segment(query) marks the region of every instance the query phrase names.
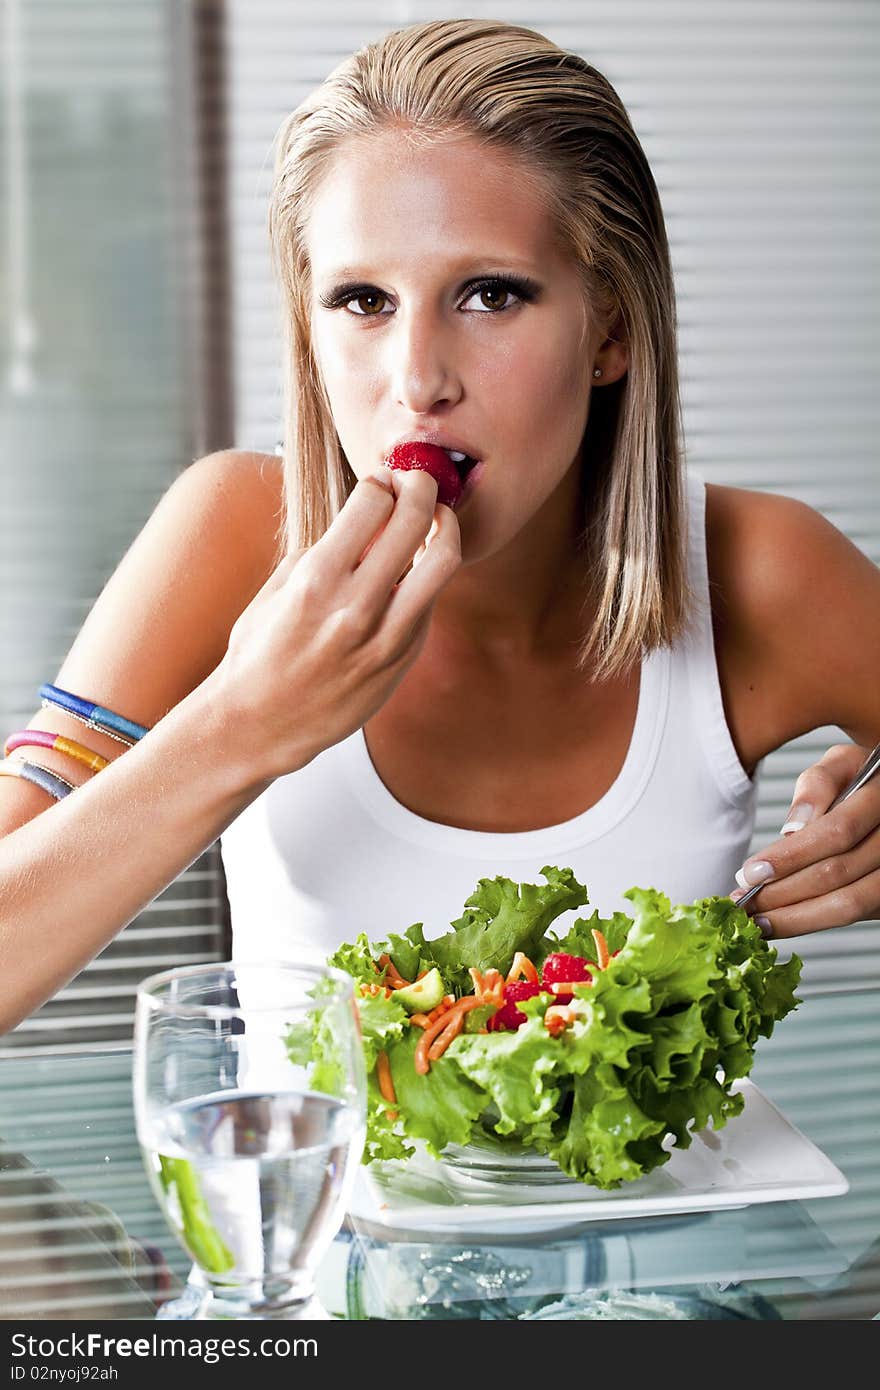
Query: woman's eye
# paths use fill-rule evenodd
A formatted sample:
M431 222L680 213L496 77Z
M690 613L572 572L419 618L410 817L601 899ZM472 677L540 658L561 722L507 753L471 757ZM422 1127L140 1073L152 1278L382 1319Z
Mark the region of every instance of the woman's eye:
M511 297L516 298L515 292L501 281L490 281L472 289L465 302L479 296L482 302L477 312L499 312L511 307L505 300Z
M529 302L534 298L534 293L525 282L522 286L500 279L489 279L471 286L462 304L462 308L476 299L477 305L467 312L490 313L500 313L512 308L515 304ZM364 287L336 296L329 296L321 301L326 309L343 306L357 317L374 317L385 316L393 312L393 308L382 309L383 304L388 304L388 297L384 292L368 287Z
M352 296L345 301L345 307L350 309L353 304L367 304L371 307L352 311L359 316L369 317L377 316L374 308L376 301L384 300L386 296L380 291L363 291Z

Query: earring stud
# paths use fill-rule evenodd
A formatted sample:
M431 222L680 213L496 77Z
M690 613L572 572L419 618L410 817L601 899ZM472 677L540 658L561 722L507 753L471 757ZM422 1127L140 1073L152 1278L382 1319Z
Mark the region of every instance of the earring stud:
M602 370L597 368L598 369L594 369L593 376L597 378L602 376Z

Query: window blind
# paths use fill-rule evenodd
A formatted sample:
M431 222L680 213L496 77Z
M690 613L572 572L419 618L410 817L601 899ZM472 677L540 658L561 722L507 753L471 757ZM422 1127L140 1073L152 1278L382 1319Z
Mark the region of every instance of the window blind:
M0 569L6 601L0 618L0 709L5 730L27 722L39 682L54 671L108 575L179 467L217 442L273 450L280 430L280 338L264 227L272 139L284 115L349 51L397 25L459 14L498 16L494 6L335 2L316 14L278 0L180 5L158 0L85 0L73 9L54 0L8 5L2 55L8 83L4 129L6 206L0 291L7 327L0 350L0 428L4 490ZM688 462L711 480L799 496L838 524L874 561L880 556L875 430L873 296L878 195L875 90L880 14L866 3L722 3L559 0L550 6L509 3L503 15L578 51L608 76L627 105L654 170L667 217L677 288ZM219 857L213 847L62 993L1 1043L4 1048L100 1045L129 1031L133 989L148 970L221 953L224 898ZM811 988L880 983L874 926L868 924L797 941ZM824 729L773 754L763 766L754 849L776 836L795 776L841 733ZM229 220L234 437L215 424L224 396L205 404L224 363L205 364L230 326L222 310L224 222ZM221 174L227 141L229 187L206 197L195 128L202 116L201 158ZM209 89L192 85L199 61L221 50ZM12 153L12 100L18 103L19 150Z
M221 211L209 205L203 166L220 136L206 119L218 94L200 94L201 68L217 49L212 16L204 23L205 7L164 0L79 0L7 0L2 28L4 89L2 246L0 250L0 589L0 726L5 734L26 724L38 705L37 686L54 676L95 598L176 473L200 454L231 439L211 437L224 415L211 394L211 364L218 358L218 333L205 334L205 293L216 271L213 253L222 229ZM144 911L66 989L0 1041L0 1053L100 1046L130 1036L135 988L153 970L223 956L225 898L218 850L214 845ZM76 908L76 884L69 883L59 901L59 930Z
M229 190L236 443L272 452L280 430L279 339L264 229L271 140L284 115L352 48L399 24L445 15L482 14L528 24L587 57L614 82L630 111L653 166L668 219L677 282L689 461L710 480L789 493L815 505L878 560L873 323L877 198L875 98L880 15L871 4L646 2L430 6L333 0L311 15L287 0L237 0L228 7ZM221 220L228 205L216 190L187 211L187 141L180 134L189 103L169 94L169 73L194 70L182 11L220 21L223 5L28 1L24 28L29 154L45 172L32 171L31 235L37 395L28 398L9 389L12 289L9 220L0 219L0 456L4 505L0 512L0 710L7 730L31 714L36 687L58 664L106 577L179 466L215 444L224 363L205 365L206 286L223 289ZM218 949L222 886L210 851L32 1022L2 1042L17 1051L0 1067L0 1206L8 1239L0 1252L0 1317L148 1316L131 1243L161 1246L181 1279L187 1271L149 1192L132 1131L130 1057L108 1041L130 1033L131 995L139 975L177 959L201 959ZM868 994L837 998L834 987L879 982L871 926L799 940L811 988L827 992L784 1022L759 1057L754 1080L848 1171L850 1195L807 1205L848 1260L867 1260L880 1196L876 1162L877 1094L869 1047L878 1030L875 1000ZM837 733L825 729L778 752L764 766L755 847L777 833L794 777ZM817 1317L871 1317L875 1297L844 1276L822 1290ZM828 1085L829 1061L842 1046L853 1059L851 1086ZM101 135L109 110L123 136ZM210 310L221 333L226 319L213 294ZM219 86L198 98L215 107ZM221 110L208 123L219 141Z
M234 0L230 5L230 188L236 333L235 406L238 445L272 451L279 437L281 401L279 317L271 277L265 225L273 137L285 116L346 54L395 27L441 17L501 18L537 29L565 48L575 50L607 76L626 105L653 170L666 217L677 290L682 391L688 464L710 481L798 497L827 516L875 562L880 561L880 493L875 441L878 433L877 256L880 191L876 89L880 56L880 9L864 0L747 0L734 6L719 0L616 0L553 0L549 3L330 3L317 11L276 0ZM797 940L796 950L806 959L805 988L880 984L875 924L865 924ZM753 850L777 838L797 774L844 734L825 728L793 742L764 760ZM804 640L809 641L809 613L804 614Z

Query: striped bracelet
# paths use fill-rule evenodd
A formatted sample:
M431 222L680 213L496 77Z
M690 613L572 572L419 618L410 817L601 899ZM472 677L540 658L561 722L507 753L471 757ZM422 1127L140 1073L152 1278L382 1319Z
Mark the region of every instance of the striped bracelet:
M148 728L127 719L106 708L49 684L42 684L38 690L44 707L53 706L61 709L90 728L98 730L129 746L138 741L148 732Z
M108 764L108 759L81 744L62 735L57 735L51 731L30 729L16 732L9 736L4 747L4 757L19 747L38 746L54 750L66 755L84 764L96 772L104 769Z
M42 765L20 760L7 760L0 763L0 775L14 776L28 781L41 788L59 801L76 789L74 785Z

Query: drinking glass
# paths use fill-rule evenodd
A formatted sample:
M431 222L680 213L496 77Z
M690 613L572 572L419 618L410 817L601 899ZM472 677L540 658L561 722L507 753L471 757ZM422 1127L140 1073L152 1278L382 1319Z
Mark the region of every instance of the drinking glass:
M151 1185L170 1228L195 1262L195 1281L204 1291L194 1316L201 1319L327 1317L314 1295L315 1269L341 1225L364 1144L366 1106L365 1070L351 976L327 966L276 961L259 963L224 962L169 970L146 979L137 992L133 1074L137 1134Z

